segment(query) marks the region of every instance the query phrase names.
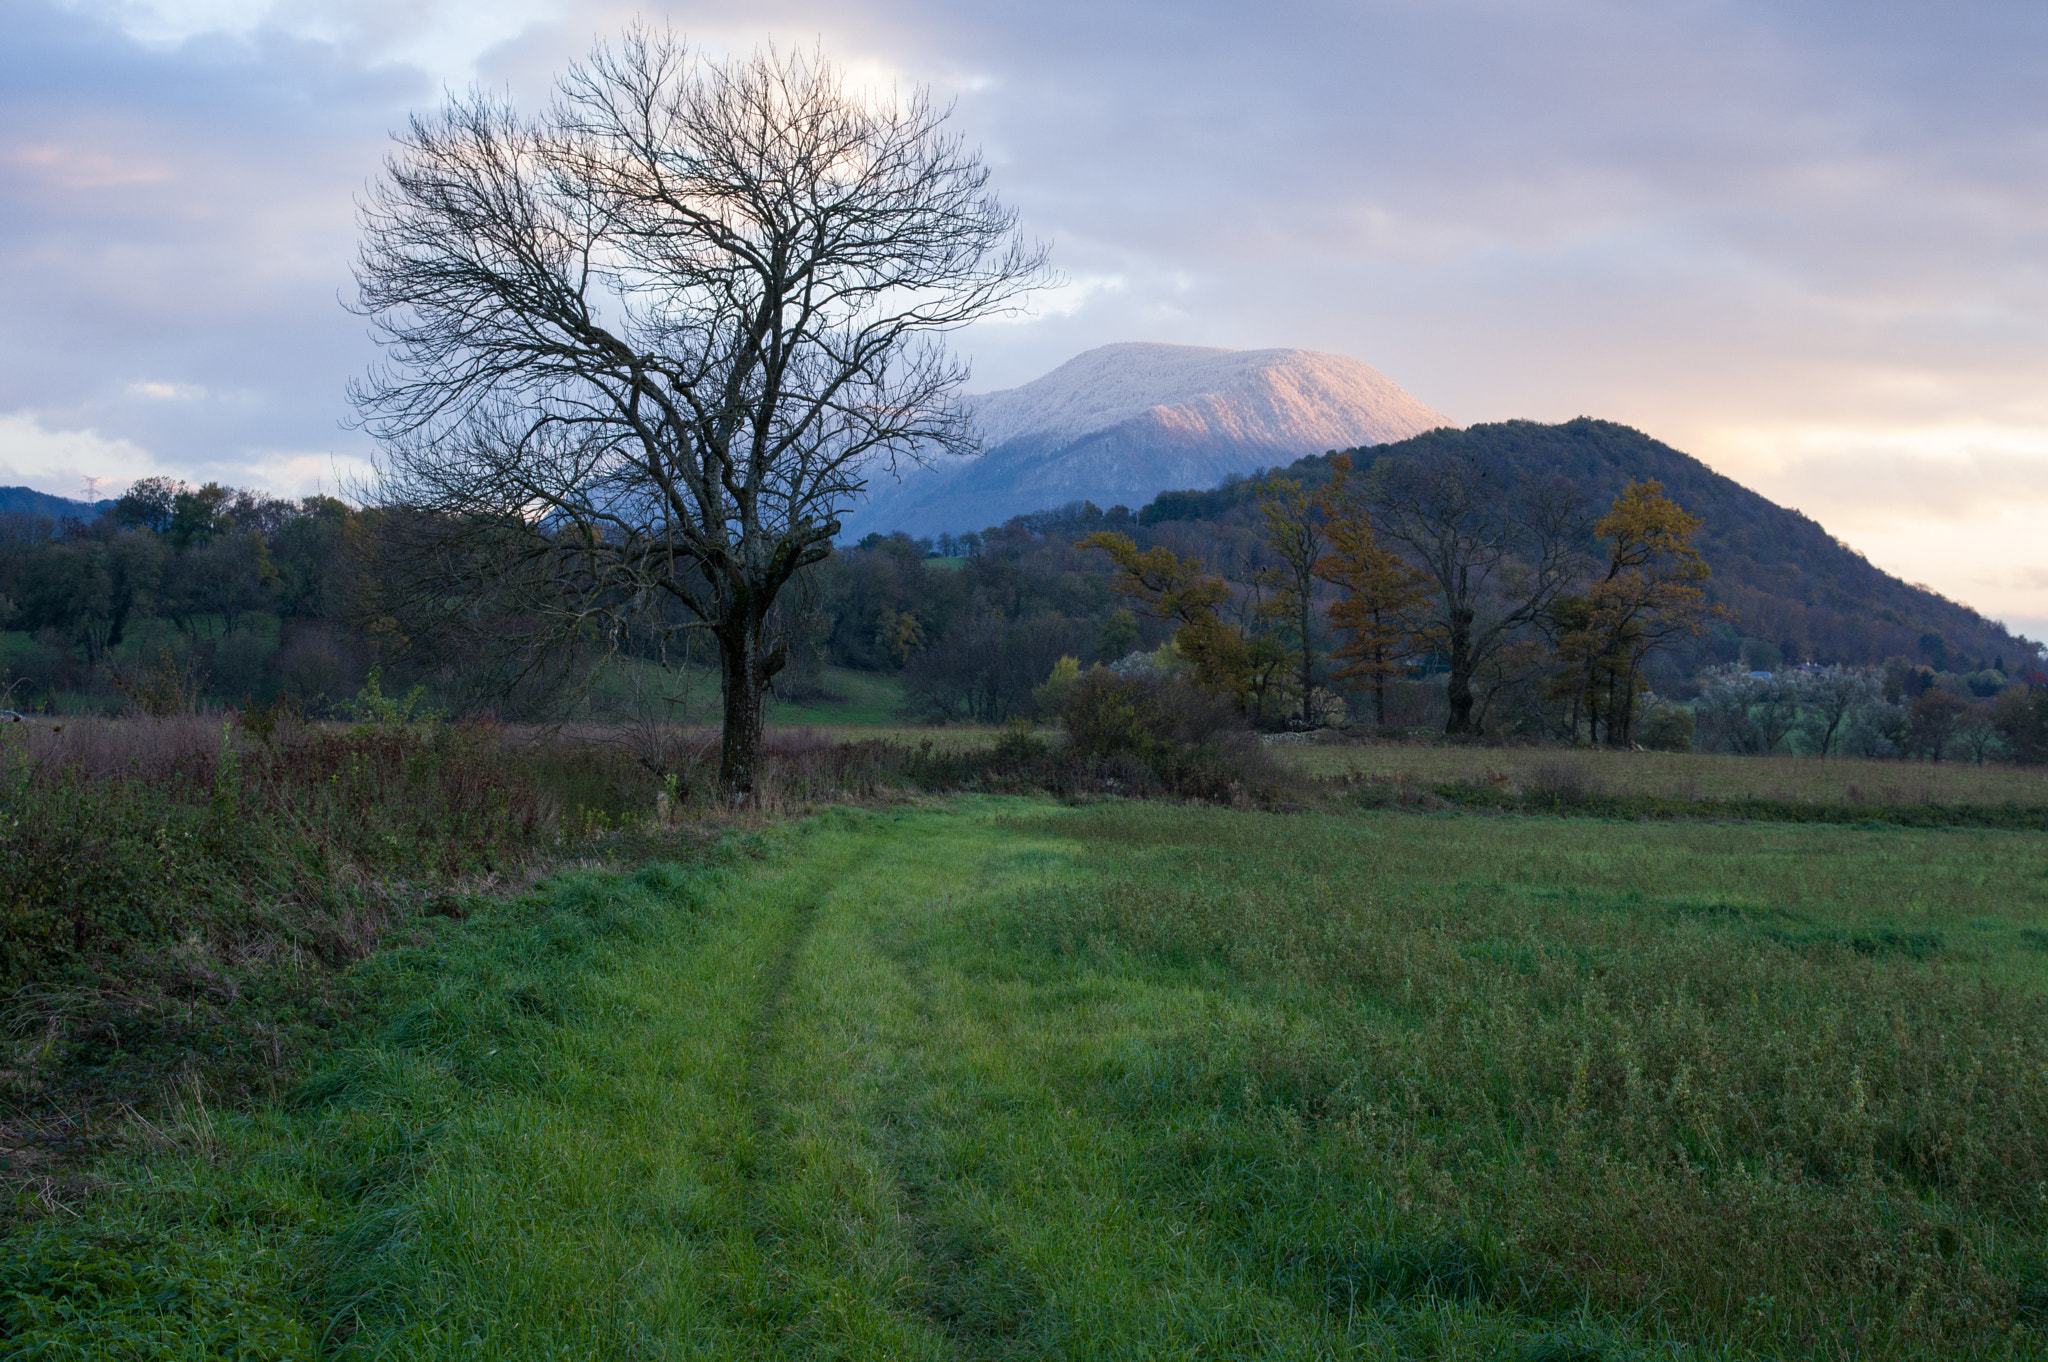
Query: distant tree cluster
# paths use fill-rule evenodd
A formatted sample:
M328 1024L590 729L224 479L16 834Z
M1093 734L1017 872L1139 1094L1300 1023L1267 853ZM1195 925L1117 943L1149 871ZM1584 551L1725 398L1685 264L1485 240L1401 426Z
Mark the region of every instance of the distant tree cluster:
M1772 673L1733 667L1710 672L1695 705L1699 745L1708 750L1745 754L1792 754L2035 764L2048 759L2048 687L2016 683L1997 670L1960 675L1896 660L1884 667L1797 667Z
M788 652L773 688L790 700L823 697L847 671L900 677L906 719L992 723L1054 714L1052 681L1098 668L1183 675L1255 725L1276 728L1336 723L1715 751L2030 762L2048 758L2048 676L1994 664L1958 671L1899 656L1883 667L1787 663L1776 647L1751 638L1733 661L1688 674L1672 657L1729 621L1714 606L1702 524L1654 483L1629 484L1604 508L1588 508L1567 483L1516 480L1455 460L1436 468L1320 461L1318 479L1287 469L1241 483L1237 503L1215 520L1175 520L1078 503L942 541L878 535L838 550L799 575L766 623ZM191 699L287 701L312 714L334 712L380 666L390 687L425 685L442 708L541 716L573 709L594 666L610 655L694 664L659 628L584 635L583 646L537 677L533 642L552 626L529 614L518 552L491 561L488 541L471 541L497 594L441 593L424 606L416 587L434 565L409 517L319 497L296 502L157 479L140 482L92 523L0 516L0 665L15 704L130 706L145 683ZM1470 706L1459 729L1459 681Z
M16 705L51 704L63 695L114 704L127 674L168 662L216 695L287 696L314 710L358 688L371 654L349 619L356 575L346 548L356 513L330 496L283 501L210 483L196 488L163 477L138 481L104 514L90 523L22 515L0 516L0 623L7 631L0 663Z
M1116 589L1153 620L1174 625L1173 651L1203 687L1227 697L1251 718L1312 727L1343 711L1343 694L1369 696L1373 722L1386 727L1390 687L1416 673L1442 676L1445 733L1477 735L1493 723L1591 742L1631 744L1649 655L1675 639L1700 633L1712 615L1703 587L1710 573L1693 542L1701 522L1675 506L1655 483L1630 485L1597 520L1564 479L1507 480L1491 465L1451 452L1421 459L1381 460L1361 480L1341 456L1320 488L1278 475L1254 484L1258 548L1231 572L1213 573L1198 559L1160 544L1143 550L1122 531L1095 531L1080 542L1107 555L1117 570Z

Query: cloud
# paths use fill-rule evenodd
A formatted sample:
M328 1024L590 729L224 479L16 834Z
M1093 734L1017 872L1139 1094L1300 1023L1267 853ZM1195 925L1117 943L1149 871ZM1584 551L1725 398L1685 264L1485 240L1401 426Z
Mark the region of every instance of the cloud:
M6 159L41 179L46 186L62 191L102 189L158 183L172 179L172 171L162 164L118 156L57 143L18 146L7 152Z
M1708 440L1717 464L1788 505L1828 504L1841 522L1897 528L1931 522L1972 523L2017 508L2048 509L2048 431L1976 427L1937 428L1790 428L1720 432Z
M199 385L146 381L129 383L125 390L129 395L161 401L195 401L203 399L207 394L207 390Z
M165 470L149 452L127 440L110 439L92 430L70 431L46 429L33 415L0 415L0 474L12 485L27 485L51 494L81 499L96 490L101 496L138 478L160 474Z

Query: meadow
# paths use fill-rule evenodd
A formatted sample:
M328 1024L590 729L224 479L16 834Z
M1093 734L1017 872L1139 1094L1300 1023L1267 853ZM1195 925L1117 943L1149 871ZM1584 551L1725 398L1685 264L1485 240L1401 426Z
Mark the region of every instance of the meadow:
M964 796L729 830L636 867L569 869L512 898L473 895L354 968L359 1020L281 1099L236 1109L190 1081L71 1210L20 1224L0 1257L1 1319L21 1356L980 1357L2024 1357L2048 1354L2048 883L2039 833L1347 812L1278 814L1160 803Z
M1553 747L1491 747L1404 743L1289 743L1276 746L1275 752L1294 769L1315 777L1406 782L1427 787L1568 779L1590 791L1687 801L1749 799L1848 805L1946 805L1950 804L2048 806L2048 770L1995 764L1944 763L1627 751L1600 748L1563 751Z

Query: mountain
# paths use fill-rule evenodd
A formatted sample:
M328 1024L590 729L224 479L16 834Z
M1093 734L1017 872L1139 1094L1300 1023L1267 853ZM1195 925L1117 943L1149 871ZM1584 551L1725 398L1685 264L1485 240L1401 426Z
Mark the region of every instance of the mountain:
M1168 488L1213 485L1226 477L1336 449L1400 439L1450 423L1366 364L1348 357L1294 349L1240 350L1126 342L1088 351L1029 384L967 399L986 454L927 469L907 469L900 482L884 472L872 481L870 498L845 519L845 538L900 529L918 535L979 529L1016 515L1071 501L1138 507Z
M48 494L23 486L0 487L0 514L21 514L59 519L69 517L88 521L96 518L114 504L111 500L89 503Z
M1513 421L1431 431L1401 442L1347 451L1361 470L1377 459L1459 451L1520 476L1564 475L1579 487L1589 504L1603 508L1632 480L1658 480L1675 503L1705 520L1699 543L1714 573L1710 594L1729 611L1729 620L1691 649L1690 664L1735 660L1742 638L1759 639L1778 648L1784 660L1873 664L1899 655L1945 669L1972 671L1998 664L2008 669L2040 666L2038 646L1965 605L1884 572L1805 514L1774 503L1686 454L1625 425L1583 418L1558 425ZM1249 518L1256 491L1248 484L1163 494L1139 512L1143 524ZM1317 484L1329 477L1327 456L1316 456L1285 471Z

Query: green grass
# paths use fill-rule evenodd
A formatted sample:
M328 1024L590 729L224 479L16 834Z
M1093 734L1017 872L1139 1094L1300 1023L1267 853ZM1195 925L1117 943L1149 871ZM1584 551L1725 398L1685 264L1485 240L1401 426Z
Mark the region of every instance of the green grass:
M716 725L720 717L720 684L716 670L707 666L682 667L667 673L650 663L634 658L615 658L595 680L589 708L600 716L658 712L673 722L686 725ZM781 727L901 727L902 682L893 675L826 666L822 675L823 695L801 701L785 700L769 694L765 716L768 724ZM663 697L674 697L672 706L659 701Z
M825 696L797 702L772 697L767 707L766 721L773 726L855 727L863 728L901 726L902 685L898 677L827 666L822 675Z
M575 872L372 961L360 981L385 1019L279 1107L236 1118L187 1100L147 1156L113 1168L84 1220L45 1220L0 1257L0 1322L51 1357L231 1356L235 1336L248 1356L492 1357L1199 1358L2038 1357L2048 1353L2048 997L2048 839L2029 833L1395 815L1285 816L1125 802L1081 808L994 798L891 813L837 812L726 844L714 868Z

